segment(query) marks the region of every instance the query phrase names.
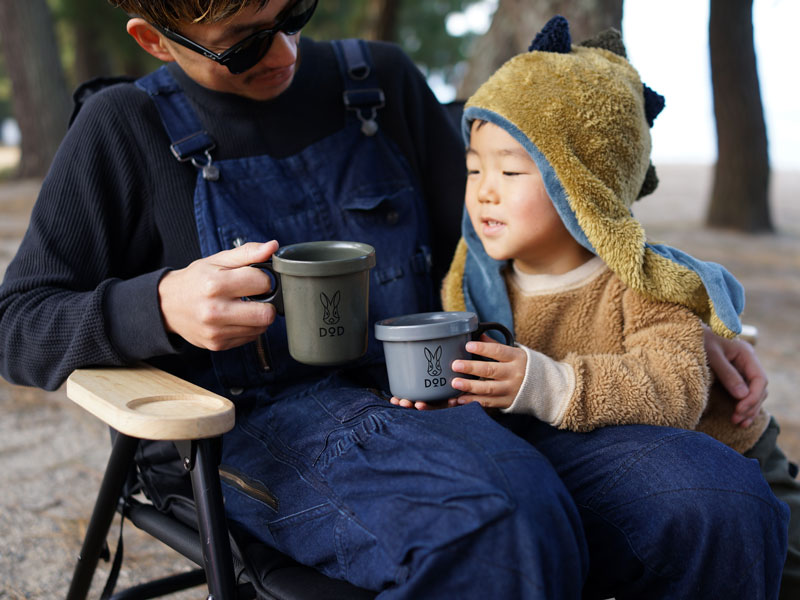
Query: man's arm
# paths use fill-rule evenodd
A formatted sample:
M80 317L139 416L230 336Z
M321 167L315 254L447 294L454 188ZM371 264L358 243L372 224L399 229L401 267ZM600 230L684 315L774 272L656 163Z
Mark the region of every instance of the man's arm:
M133 144L130 129L104 102L88 101L66 136L43 183L26 235L8 268L0 292L0 371L7 380L54 390L74 368L91 364L118 364L175 351L163 327L158 306L157 286L165 271L150 259L151 268L143 268L158 243L153 239L143 198L148 195L146 162Z

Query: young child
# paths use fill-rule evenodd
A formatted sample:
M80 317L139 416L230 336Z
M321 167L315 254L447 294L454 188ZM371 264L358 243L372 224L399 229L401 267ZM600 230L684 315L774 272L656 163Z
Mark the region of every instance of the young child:
M555 427L581 432L608 425L654 424L704 431L740 452L755 452L776 495L794 504L787 563L780 597L798 597L798 489L788 462L776 445L777 426L762 409L749 428L738 427L730 421L735 402L715 388L709 400L710 375L707 367L701 319L720 335L732 337L741 330L738 316L744 304L741 286L719 265L701 262L672 248L648 243L630 208L635 199L654 190L657 182L650 160L650 127L665 101L646 86L626 59L619 35L607 35L584 46L571 46L567 22L556 16L535 39L529 52L513 58L497 71L467 102L463 122L467 148L467 183L462 238L443 287L444 309L475 311L482 320L500 321L516 332L517 348L485 341L468 343L467 351L493 361L454 361L453 370L476 378L455 378L451 384L460 394L450 405L474 402L509 413L529 414ZM779 463L780 476L764 468ZM413 406L408 400L393 399L394 404Z

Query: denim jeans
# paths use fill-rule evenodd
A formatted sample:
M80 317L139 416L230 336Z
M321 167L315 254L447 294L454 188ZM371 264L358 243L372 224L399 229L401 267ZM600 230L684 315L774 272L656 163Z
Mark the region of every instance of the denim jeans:
M584 524L590 555L590 567L584 598L699 598L776 598L787 547L788 508L774 497L760 471L757 461L746 458L702 433L643 425L607 427L583 434L554 429L530 417L508 417L503 418L504 423L530 442L550 460L575 501Z
M800 597L800 483L797 479L797 465L789 461L777 443L779 439L780 427L773 416L767 429L753 448L746 452L745 456L758 460L763 474L774 494L790 507L789 541L786 562L784 566L779 596L779 600L794 600Z
M224 437L223 468L244 474L249 485L237 485L226 478L223 485L228 519L237 527L324 573L381 592L380 599L460 598L559 599L580 598L587 565L586 547L577 509L549 463L534 448L493 421L478 405L423 413L393 406L382 396L333 377L295 394L257 404L246 414L237 415L237 427Z

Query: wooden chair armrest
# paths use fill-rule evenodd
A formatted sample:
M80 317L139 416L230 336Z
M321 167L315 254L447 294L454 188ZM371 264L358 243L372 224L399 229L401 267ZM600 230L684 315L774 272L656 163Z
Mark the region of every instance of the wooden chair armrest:
M186 440L216 437L230 430L234 426L235 413L233 403L227 399L149 365L139 365L130 367L98 367L75 370L68 378L66 388L67 396L77 404L121 433L137 438L153 440Z

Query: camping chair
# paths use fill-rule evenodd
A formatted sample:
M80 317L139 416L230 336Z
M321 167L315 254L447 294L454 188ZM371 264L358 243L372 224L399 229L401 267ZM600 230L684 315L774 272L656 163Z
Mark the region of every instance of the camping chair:
M68 600L85 599L100 558L109 555L106 540L115 510L138 527L202 567L135 586L111 596L123 554L118 550L103 595L117 600L153 598L206 583L212 600L256 598L284 600L365 599L374 597L374 593L357 588L346 582L329 578L309 567L301 565L265 545L233 534L227 527L218 468L221 436L234 426L234 407L230 401L153 367L143 365L134 367L79 369L67 381L67 396L111 427L114 434L113 446L67 596ZM148 502L134 498L136 488L128 485L135 468L134 456L140 439L173 441L180 455L184 468L190 472L196 513L183 518L161 512Z

